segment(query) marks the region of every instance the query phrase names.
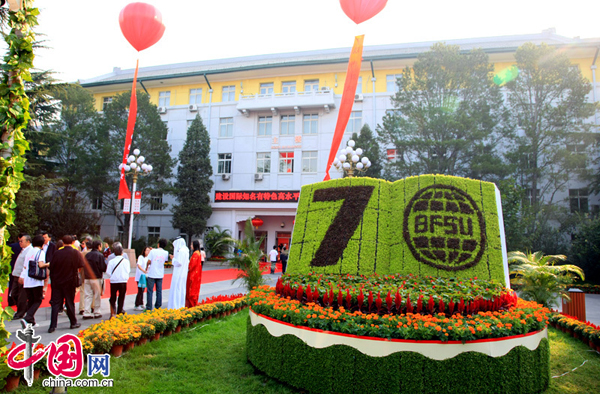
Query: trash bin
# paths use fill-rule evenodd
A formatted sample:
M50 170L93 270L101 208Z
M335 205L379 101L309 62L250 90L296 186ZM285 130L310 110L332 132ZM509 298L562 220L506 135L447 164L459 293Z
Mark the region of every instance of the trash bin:
M572 288L568 290L571 300L567 302L564 299L562 302L562 313L576 318L581 321L586 322L585 294L581 289Z

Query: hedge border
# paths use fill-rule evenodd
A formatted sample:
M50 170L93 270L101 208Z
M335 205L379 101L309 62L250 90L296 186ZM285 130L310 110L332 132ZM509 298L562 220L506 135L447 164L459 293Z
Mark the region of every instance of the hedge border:
M440 361L432 360L415 352L398 352L385 357L370 357L348 346L336 345L321 349L312 348L293 335L273 337L263 325L252 326L248 317L247 330L247 356L250 363L269 376L298 388L317 393L439 393L443 392L464 393L484 392L505 393L534 393L543 391L548 387L550 379L550 359L549 342L544 337L536 350L531 351L520 345L504 356L495 358L475 352L464 353L451 359Z

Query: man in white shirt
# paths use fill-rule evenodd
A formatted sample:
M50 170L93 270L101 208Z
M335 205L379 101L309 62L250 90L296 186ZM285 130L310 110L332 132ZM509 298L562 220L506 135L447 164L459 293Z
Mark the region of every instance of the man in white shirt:
M168 260L169 254L164 248L166 247L167 243L166 239L160 238L158 244L158 248L153 250L148 254L147 277L147 299L146 310L152 310L152 299L154 291L154 287L156 284L156 301L155 306L157 309L162 307L162 283L164 275L164 263Z
M271 272L269 273L273 274L275 273L277 260L278 254L277 249L277 245L274 245L272 250L269 253L270 260L271 264Z
M24 317L27 310L27 294L23 287L24 285L19 283L19 279L24 268L25 264L25 258L33 248L31 245L31 236L26 234L19 239L19 243L22 249L15 263L12 273L13 287L13 298L17 304L17 310L12 320L22 319Z

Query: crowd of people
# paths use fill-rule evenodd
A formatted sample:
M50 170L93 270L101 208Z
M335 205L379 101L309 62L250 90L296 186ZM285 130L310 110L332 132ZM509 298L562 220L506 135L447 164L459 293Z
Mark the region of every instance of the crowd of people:
M88 236L80 243L75 235L65 235L55 244L47 232L43 232L31 238L29 234L19 234L18 243L9 244L13 251L8 302L10 306L17 306L13 320L20 320L24 328L28 324L37 327L35 315L46 295L49 283L51 283L51 319L48 333L54 332L57 327L58 315L66 311L71 330L80 327L75 310L75 296L80 293L79 314L85 319L103 318L100 312L101 299L105 289L105 276L109 277L111 317L124 312L124 303L131 269L131 265L121 243L115 241L110 248L107 244ZM172 256L165 249L168 241L160 239L156 248L144 247L136 263L135 281L138 289L134 309L139 311L162 307L162 290L165 262L172 258L173 270L168 306L172 309L197 306L199 299L202 271L206 255L198 240L192 242L192 256L184 239L179 237L173 243L174 250ZM146 292L146 305L144 306L144 292ZM157 298L153 306L154 292Z

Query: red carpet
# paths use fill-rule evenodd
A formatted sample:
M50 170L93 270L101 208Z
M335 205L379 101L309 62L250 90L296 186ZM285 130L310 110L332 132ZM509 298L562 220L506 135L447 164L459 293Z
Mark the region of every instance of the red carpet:
M236 269L219 269L217 270L211 270L203 271L202 276L202 284L222 281L227 280L232 280L236 278L238 270ZM134 277L130 277L127 284L127 295L137 294L137 284ZM170 289L172 274L164 274L162 289L165 290ZM51 284L49 284L47 293L40 307L41 308L50 306L49 302L51 291ZM105 278L105 290L102 298L106 299L110 298L110 280ZM7 298L8 296L8 290L6 290L2 298L2 307L8 306ZM263 269L263 274L268 274L270 267L264 264L260 264ZM79 292L77 292L75 298L76 306L76 310L78 310ZM281 265L278 263L276 272L281 272ZM16 306L12 308L16 310Z

